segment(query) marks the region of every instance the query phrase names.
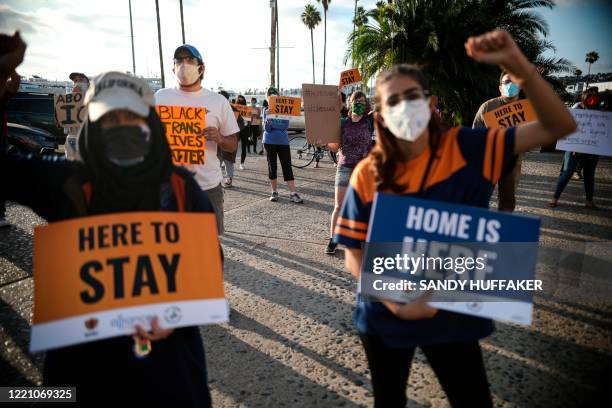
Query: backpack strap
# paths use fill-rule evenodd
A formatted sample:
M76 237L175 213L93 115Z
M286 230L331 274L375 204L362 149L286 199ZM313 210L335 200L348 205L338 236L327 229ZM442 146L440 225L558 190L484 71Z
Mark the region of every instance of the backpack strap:
M176 199L178 210L180 212L186 212L186 186L185 179L173 172L170 178L170 182L174 195Z
M92 186L90 182L81 183L76 177L70 177L64 184L62 188L67 197L69 198L79 216L86 216L88 213L88 208L91 201L92 190Z

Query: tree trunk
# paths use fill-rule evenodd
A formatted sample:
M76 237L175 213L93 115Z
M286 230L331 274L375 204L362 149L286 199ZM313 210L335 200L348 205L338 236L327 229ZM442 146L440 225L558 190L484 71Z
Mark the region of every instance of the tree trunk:
M157 20L158 40L159 48L160 62L161 78L162 88L165 88L165 80L163 62L162 45L161 32L160 23L159 6L159 2L160 1L156 0L156 8Z
M323 84L327 83L326 82L325 80L326 68L326 16L327 10L324 10L324 54L323 73Z
M314 53L314 48L313 33L313 29L310 29L311 33L311 41L312 59L312 66L313 84L315 84L316 83L315 78L315 72Z
M353 34L351 48L352 51L351 56L351 67L354 67L354 42L356 27L355 22L356 18L357 6L357 1L359 0L355 0L354 5L354 9L353 28Z
M591 67L591 63L589 63L588 72L585 86L586 87L582 90L585 91L588 89L589 81L590 71Z

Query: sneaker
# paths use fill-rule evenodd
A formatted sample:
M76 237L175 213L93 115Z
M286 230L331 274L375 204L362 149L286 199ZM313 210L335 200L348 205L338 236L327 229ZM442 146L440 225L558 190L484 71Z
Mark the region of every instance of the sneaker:
M333 238L330 238L327 245L325 249L325 254L333 254L336 252L337 244L333 242Z
M244 170L246 169L243 163L241 163L239 167L240 170Z
M273 193L272 191L272 194L269 199L272 202L277 202L279 197L278 192L274 191Z
M11 224L7 221L5 217L0 217L0 228L5 227L9 227Z
M263 149L262 151L259 152L258 155L263 155L264 153Z
M303 201L301 197L300 197L298 193L294 192L292 192L290 198L290 200L294 203L303 203Z
M226 187L230 187L232 184L232 178L228 177L223 180L223 185Z

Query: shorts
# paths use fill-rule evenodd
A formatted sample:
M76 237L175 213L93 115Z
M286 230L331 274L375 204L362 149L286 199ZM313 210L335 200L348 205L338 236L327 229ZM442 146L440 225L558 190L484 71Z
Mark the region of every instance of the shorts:
M355 167L350 167L338 165L336 169L335 182L335 187L348 187L350 178L353 171Z

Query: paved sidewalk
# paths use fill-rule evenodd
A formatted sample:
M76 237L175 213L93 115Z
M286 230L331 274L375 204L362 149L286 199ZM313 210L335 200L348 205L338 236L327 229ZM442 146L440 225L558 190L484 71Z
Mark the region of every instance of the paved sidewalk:
M226 256L225 276L227 295L233 310L229 324L202 327L207 356L210 384L215 406L226 407L369 406L373 402L366 359L351 320L355 283L343 267L343 251L331 256L323 255L334 197L333 182L335 169L327 156L321 163L322 167L295 171L298 190L305 200L303 205L290 203L287 188L281 186L279 203L270 203L265 156L248 155L244 172L237 169L233 187L225 190L225 233L222 241ZM612 364L612 305L610 277L592 276L586 270L579 276L558 268L554 260L544 259L539 268L539 276L555 285L543 295L537 296L534 324L529 328L497 323L497 332L483 342L487 370L495 405L507 407L564 407L587 406L598 397L610 398L604 387L609 381L609 368ZM561 206L553 210L548 208L562 155L531 153L524 158L517 211L542 217L541 246L544 252L559 249L575 253L586 242L608 242L603 250L610 254L612 237L612 160L601 158L597 169L595 200L604 209L597 211L584 209L582 182L572 180L561 199ZM24 207L9 205L9 219L15 226L0 233L0 385L35 385L40 383L41 354L28 354L30 315L32 304L32 228L43 221ZM413 365L408 394L410 407L446 407L449 403L420 351ZM598 300L578 299L578 290L599 296Z

